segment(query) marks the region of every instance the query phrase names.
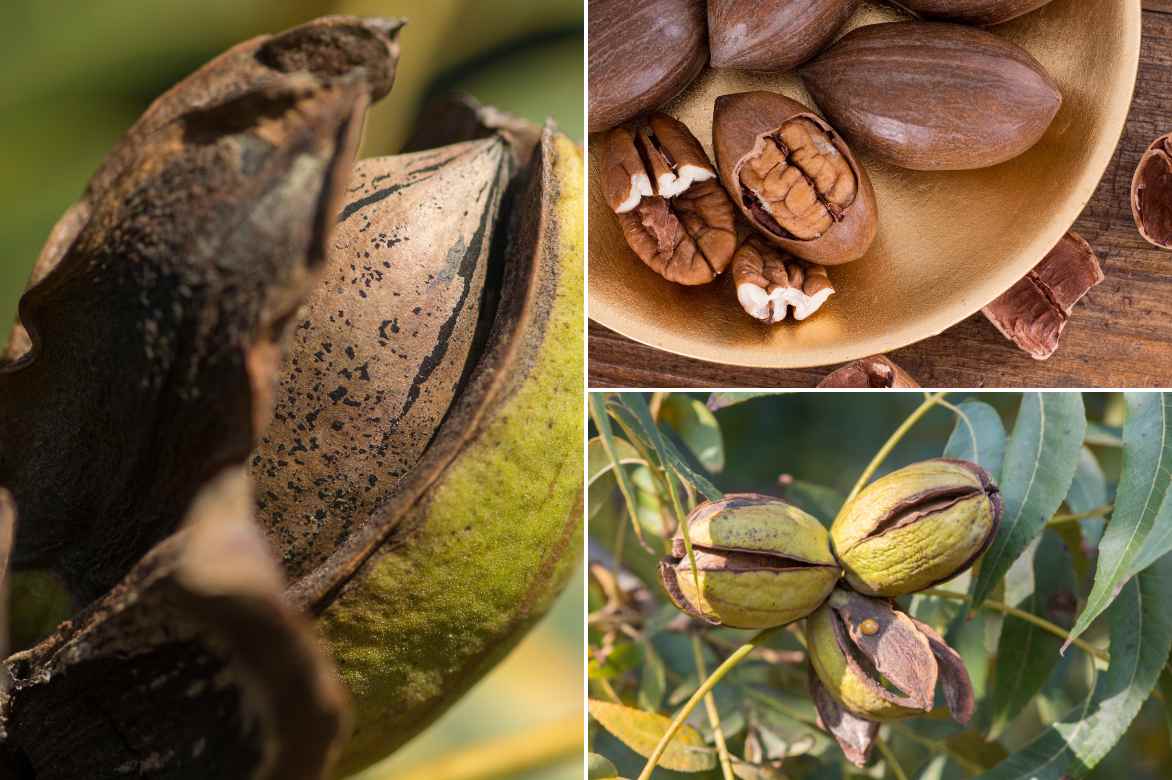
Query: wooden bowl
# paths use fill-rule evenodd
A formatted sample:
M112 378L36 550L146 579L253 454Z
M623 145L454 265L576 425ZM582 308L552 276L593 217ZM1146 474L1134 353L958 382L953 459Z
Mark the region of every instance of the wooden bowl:
M962 172L914 172L883 164L855 150L875 185L879 214L879 237L864 259L828 270L837 292L818 313L806 321L764 325L740 309L729 272L707 286L689 288L669 283L645 266L627 246L599 186L596 144L590 150L589 256L589 316L631 339L668 351L713 362L754 367L800 368L833 364L891 351L937 334L970 316L1010 287L1044 257L1076 220L1095 190L1121 136L1137 76L1141 30L1141 0L1055 0L1044 8L991 30L1024 47L1043 64L1061 87L1065 103L1044 138L1026 154L993 168ZM778 91L817 109L795 73L770 74L708 69L665 110L689 126L711 155L712 105L721 94L760 89ZM846 29L904 17L888 6L864 2Z

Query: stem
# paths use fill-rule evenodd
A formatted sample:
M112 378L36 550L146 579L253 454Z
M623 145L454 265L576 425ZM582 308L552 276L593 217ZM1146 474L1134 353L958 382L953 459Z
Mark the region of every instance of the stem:
M579 762L583 745L583 724L579 714L548 725L505 736L409 769L405 772L392 767L389 771L373 774L374 778L395 778L399 780L433 780L440 777L450 780L507 780L532 770L576 757Z
M1079 638L1072 639L1067 631L1061 627L1053 623L1033 614L994 600L987 600L980 606L1016 617L1032 624L1041 629L1070 642L1092 657L1105 662L1109 660L1109 654ZM952 592L940 589L933 588L921 591L921 595L964 601L968 598L966 594Z
M722 679L757 647L769 638L778 628L770 628L760 632L748 642L737 649L705 679L673 719L667 730L656 746L640 774L636 780L649 780L661 757L681 726L698 704Z
M884 760L885 764L891 769L897 780L908 780L908 777L899 763L894 753L887 744L885 740L881 738L876 738L875 743Z
M927 396L924 402L908 416L880 449L860 476L844 503L844 507L858 495L892 451L916 423L932 408L941 402L946 397L947 391Z
M592 396L589 406L590 413L600 434L599 438L612 467L616 482L625 501L630 521L633 525L640 544L651 553L651 550L643 539L634 498L630 492L626 474L623 470L623 466L614 449L611 440L613 433L609 427L605 418L608 414L604 399L600 399L597 404Z
M1078 522L1082 520L1105 515L1113 511L1114 505L1109 503L1086 512L1075 514L1056 514L1049 519L1046 524L1048 526L1057 526L1062 524Z
M704 701L721 765L724 780L735 780L717 708L712 693L704 695ZM693 632L691 638L698 679L704 679L707 674L704 663L703 654L698 635Z

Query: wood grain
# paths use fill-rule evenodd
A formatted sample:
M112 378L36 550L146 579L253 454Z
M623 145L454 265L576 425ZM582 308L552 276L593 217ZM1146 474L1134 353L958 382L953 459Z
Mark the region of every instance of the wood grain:
M1122 141L1094 196L1074 227L1096 249L1107 278L1076 306L1057 353L1048 361L1034 361L1009 342L979 313L942 334L888 355L926 387L1172 387L1172 254L1148 245L1136 232L1129 205L1131 177L1141 155L1153 140L1172 128L1172 0L1144 0L1144 33L1137 89ZM635 343L593 322L589 331L589 382L592 387L812 387L834 367L804 370L753 369L723 366L676 356Z

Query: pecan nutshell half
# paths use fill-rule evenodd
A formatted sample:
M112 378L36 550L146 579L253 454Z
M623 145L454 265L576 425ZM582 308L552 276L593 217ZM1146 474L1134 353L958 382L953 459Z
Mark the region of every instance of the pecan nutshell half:
M914 13L923 18L930 19L941 19L984 26L999 24L1016 18L1048 4L1052 0L889 0L892 4Z
M651 268L670 281L686 285L706 284L726 269L732 258L736 243L733 208L699 142L682 123L664 114L654 114L639 128L617 127L603 138L602 182L607 203L616 215L629 247Z
M1070 232L1065 235L1055 247L1038 265L1006 292L981 310L985 316L1001 333L1036 360L1046 360L1056 351L1074 305L1105 278L1093 249L1080 235Z
M801 321L814 314L835 291L824 268L792 257L756 236L751 236L738 249L732 261L732 271L740 304L749 315L764 322L775 323L785 320L792 308L794 320Z
M1150 243L1164 249L1172 249L1172 175L1172 133L1159 138L1151 144L1141 159L1134 174L1131 189L1131 207L1135 223L1142 237Z
M883 355L876 355L858 360L841 367L825 377L817 386L823 388L859 388L868 389L915 388L920 386L914 379L895 363Z
M869 178L837 133L804 105L776 93L757 91L722 96L715 102L713 122L713 137L720 178L747 220L769 240L804 259L824 265L835 265L853 261L866 253L877 233L877 215L874 194Z

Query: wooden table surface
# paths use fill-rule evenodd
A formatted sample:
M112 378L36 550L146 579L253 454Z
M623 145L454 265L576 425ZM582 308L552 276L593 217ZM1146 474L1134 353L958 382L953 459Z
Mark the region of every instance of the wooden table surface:
M980 312L938 336L888 354L924 387L1172 387L1172 254L1148 245L1137 233L1130 209L1130 186L1133 172L1143 152L1155 138L1172 130L1172 0L1144 0L1143 39L1137 88L1122 141L1091 202L1074 227L1097 251L1107 279L1078 304L1065 331L1058 352L1048 361L1034 361L1003 338ZM834 367L793 370L759 369L725 366L673 355L634 342L592 321L589 328L589 382L591 387L813 387Z

